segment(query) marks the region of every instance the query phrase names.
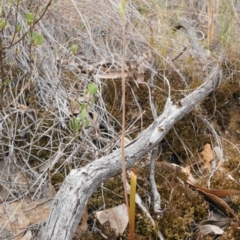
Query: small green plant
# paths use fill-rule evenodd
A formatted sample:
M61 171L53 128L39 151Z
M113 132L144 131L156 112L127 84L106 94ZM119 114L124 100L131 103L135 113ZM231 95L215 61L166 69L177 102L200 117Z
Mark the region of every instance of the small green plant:
M68 125L71 130L75 136L78 135L79 131L80 133L81 125L81 121L76 117L71 117L73 118L69 121Z
M78 49L78 46L74 44L71 45L71 50L73 54L76 54Z
M95 83L92 83L88 84L88 93L92 96L97 93L98 89L97 85Z
M88 110L94 103L94 95L97 93L98 89L97 84L95 83L89 83L87 87L87 91L84 97L86 98L85 102L81 103L80 108L80 110L78 116L76 116L72 117L68 124L69 129L72 131L75 136L79 135L81 132L82 128L84 128L88 127L90 123L90 119L88 114ZM78 104L78 103L74 101L72 106L73 108L77 106Z
M7 24L5 20L0 20L0 31L4 29L6 25Z
M33 32L28 32L28 35L30 39L32 45L34 46L38 46L42 44L44 39L42 35L36 32L32 31Z
M12 76L9 76L10 70L12 66L10 62L3 56L9 56L8 52L13 52L17 55L19 50L15 50L13 47L27 38L30 40L26 43L29 44L29 48L28 53L32 60L34 53L31 46L36 47L43 43L44 37L38 32L34 30L35 27L38 23L43 17L48 9L50 5L52 0L49 0L46 6L43 8L39 5L35 13L27 12L24 16L24 20L26 24L22 24L20 16L21 16L21 12L19 11L22 1L20 0L15 1L11 0L4 4L4 0L0 5L0 35L1 33L0 42L0 111L4 106L4 101L5 87L9 82ZM14 50L9 51L9 49L14 49Z
M32 25L37 21L38 17L35 13L33 16L33 14L29 12L25 14L25 19L27 23L27 24L31 26Z
M80 115L83 127L88 127L90 122L90 121L87 117L87 104L83 103L82 102L80 109L81 107L81 111Z
M1 84L0 82L0 87L3 86L5 86L10 83L10 79L8 79L4 80Z
M25 19L27 23L30 27L29 32L28 30L27 34L30 40L31 45L36 47L42 44L44 39L42 35L35 31L33 29L34 26L39 19L39 17L37 13L31 13L29 12L25 14ZM21 26L17 26L18 29ZM19 30L17 29L16 29L17 31Z

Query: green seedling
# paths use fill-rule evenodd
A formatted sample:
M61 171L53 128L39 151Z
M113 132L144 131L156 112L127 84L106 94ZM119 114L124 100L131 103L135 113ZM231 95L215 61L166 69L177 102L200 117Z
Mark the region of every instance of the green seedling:
M72 131L75 136L77 136L79 134L81 127L81 121L76 117L74 117L69 121L68 126L71 131Z
M4 29L5 28L7 23L6 22L5 20L0 20L0 31Z
M37 46L41 45L42 44L44 39L42 35L36 32L28 32L28 35L30 39L32 45Z
M88 93L92 96L97 93L98 89L98 88L96 83L92 83L88 84Z
M34 25L34 21L35 23L38 18L39 17L35 14L34 16L32 13L29 12L25 14L25 19L27 23L27 24L31 26L33 23Z
M71 45L71 50L73 54L76 54L78 49L78 46L74 44Z
M89 116L88 113L88 109L94 101L93 100L90 104L88 101L83 103L80 106L80 115L79 113L78 117L74 117L70 120L68 124L69 128L74 134L75 136L79 134L82 128L85 128L89 126L90 122ZM88 95L93 96L97 93L98 89L98 88L96 83L89 83L87 87L87 91L86 96ZM73 108L77 106L78 104L77 102L73 102Z

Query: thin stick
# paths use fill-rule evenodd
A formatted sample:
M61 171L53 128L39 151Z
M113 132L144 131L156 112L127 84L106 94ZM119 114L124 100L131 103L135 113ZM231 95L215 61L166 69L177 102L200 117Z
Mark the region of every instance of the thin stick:
M126 51L126 14L126 10L127 0L122 0L122 2L120 8L120 12L122 19L123 28L122 39L123 45L122 64L121 68L122 88L122 125L121 144L121 154L122 162L121 160L122 166L122 179L123 183L125 200L128 211L128 216L129 214L129 208L127 190L126 180L125 153L124 139L125 137L125 94L126 90L125 85L125 71Z

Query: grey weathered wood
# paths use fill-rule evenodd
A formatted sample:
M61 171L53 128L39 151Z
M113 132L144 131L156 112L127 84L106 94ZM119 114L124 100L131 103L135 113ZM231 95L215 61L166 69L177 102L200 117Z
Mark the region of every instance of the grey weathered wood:
M86 205L89 198L101 183L114 176L121 173L121 153L119 149L108 155L96 160L84 167L84 168L72 170L63 183L60 189L52 202L51 211L44 227L42 228L41 233L42 239L47 240L68 240L72 239L73 234L80 220ZM177 121L184 117L188 113L205 98L211 94L217 87L220 83L221 79L221 70L218 64L217 63L210 65L212 66L208 77L203 82L203 84L176 104L172 104L171 99L168 98L163 112L147 129L142 132L138 138L127 146L125 154L126 158L126 168L129 168L157 145L165 136ZM192 42L194 41L193 47L197 48L199 56L201 55L207 60L205 49L199 47L194 36L189 36ZM183 21L184 27L187 25L187 22ZM190 33L194 35L194 31L190 31ZM189 34L189 29L188 28L187 34Z

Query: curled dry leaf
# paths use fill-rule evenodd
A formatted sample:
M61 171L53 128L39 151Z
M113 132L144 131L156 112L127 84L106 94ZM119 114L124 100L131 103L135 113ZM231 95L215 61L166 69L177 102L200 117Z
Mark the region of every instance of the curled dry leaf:
M187 182L190 186L199 192L203 195L206 202L207 202L218 211L222 214L229 217L235 217L235 215L234 213L227 203L219 197L227 197L225 196L240 194L240 191L236 190L220 190L203 188L198 186L196 186L189 182Z
M235 216L234 212L232 210L227 203L220 198L214 195L203 191L199 189L197 190L204 195L204 198L206 202L207 202L218 211L222 214L229 217L234 218Z
M204 192L209 193L221 198L224 197L230 196L233 195L240 195L240 191L239 190L229 189L211 189L198 186L193 184L192 182L188 181L187 182L190 186L196 190L197 190L201 191L200 190Z
M201 233L202 236L205 236L209 234L220 235L221 235L225 232L219 227L214 225L206 224L208 225L199 226L199 228L198 228L200 233Z
M220 217L221 215L220 220L210 220L212 219L205 220L200 222L199 226L208 225L213 225L217 226L221 228L224 228L229 225L230 222L228 218L224 217L224 219L221 220L221 218L223 218L223 217L221 214Z
M188 177L188 182L192 184L196 184L198 180L194 178L191 172L191 166L187 166L185 167L181 167L181 169Z

